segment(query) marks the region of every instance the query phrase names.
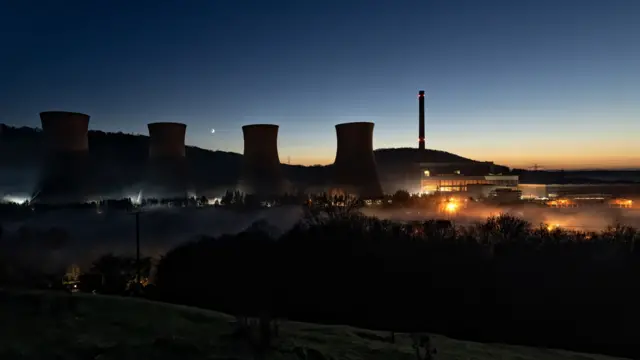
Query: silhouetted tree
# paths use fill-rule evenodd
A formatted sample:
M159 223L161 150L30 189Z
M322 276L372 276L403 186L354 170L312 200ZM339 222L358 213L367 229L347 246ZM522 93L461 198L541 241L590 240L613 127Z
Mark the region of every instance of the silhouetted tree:
M402 190L398 190L393 194L392 199L392 200L394 204L404 205L408 205L408 204L411 199L411 195L408 191Z
M221 199L221 205L228 206L232 204L233 202L233 197L234 195L232 191L228 190L227 190Z
M111 254L106 254L94 261L90 272L102 275L103 281L103 285L101 290L106 293L123 293L133 285L137 276L137 272L135 259L130 257L118 257ZM141 274L143 286L145 285L150 273L152 260L148 256L140 259Z

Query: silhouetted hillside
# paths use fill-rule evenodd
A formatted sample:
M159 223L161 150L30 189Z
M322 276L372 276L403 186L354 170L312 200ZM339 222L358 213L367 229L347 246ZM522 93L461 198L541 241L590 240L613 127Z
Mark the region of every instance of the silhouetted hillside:
M388 164L425 162L423 163L434 162L467 163L475 163L476 161L453 154L448 152L437 150L428 149L421 151L415 148L386 148L384 149L376 149L374 152L378 164Z
M144 179L147 169L149 138L143 135L89 131L90 155L100 182L100 187L107 193L137 188ZM489 173L510 173L510 168L486 162L476 161L443 151L431 150L420 151L414 148L375 149L375 155L384 192L393 192L401 188L416 192L421 178L420 163L452 163L451 167L443 166L440 171L462 170L464 175L483 175ZM31 191L34 186L46 152L42 130L37 128L22 127L18 128L0 124L0 187L6 192ZM209 150L187 145L186 154L193 183L199 193L210 195L235 186L241 171L242 155L237 153ZM522 183L589 183L614 182L635 182L640 178L637 171L529 171L517 169L511 173L519 175ZM300 189L326 188L330 185L332 166L307 166L282 164L284 176Z
M107 133L100 131L89 131L90 155L101 182L108 191L115 191L132 186L143 181L147 164L149 140L148 136L120 133ZM419 151L413 148L375 149L375 155L382 181L386 191L395 191L392 187L399 183L400 178L411 184L418 185L420 176L418 162L444 162L473 164L486 168L487 164L475 161L442 151L434 150ZM242 155L237 153L207 150L192 146L187 146L186 155L194 185L200 191L229 187L235 185L240 174L242 162ZM42 129L25 127L18 128L2 125L0 133L0 166L7 172L38 171L46 152ZM304 166L282 164L285 176L293 183L303 187L328 187L331 176L331 166ZM501 167L502 171L509 171Z

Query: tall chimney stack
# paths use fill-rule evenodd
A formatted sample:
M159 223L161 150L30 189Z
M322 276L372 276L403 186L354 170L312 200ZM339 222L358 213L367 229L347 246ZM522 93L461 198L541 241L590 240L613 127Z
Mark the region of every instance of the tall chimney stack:
M425 90L420 90L418 95L419 103L419 150L425 150Z

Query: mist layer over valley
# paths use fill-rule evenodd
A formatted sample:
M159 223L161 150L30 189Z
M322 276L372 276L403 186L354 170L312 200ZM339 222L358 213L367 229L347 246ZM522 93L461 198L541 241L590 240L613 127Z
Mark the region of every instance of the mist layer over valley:
M90 266L92 261L104 254L134 256L136 248L136 224L134 214L124 211L117 211L101 213L94 210L57 210L34 215L25 220L3 222L2 246L6 253L21 255L21 260L47 271L57 271L61 268L73 263L85 268ZM140 228L141 256L158 258L172 248L184 242L196 239L200 236L219 236L225 234L235 234L247 229L255 224L277 236L288 230L302 218L302 208L298 206L283 206L254 211L240 212L215 207L197 208L172 208L160 207L148 210L140 214Z
M134 256L136 247L136 223L134 214L126 211L113 211L101 212L96 209L69 209L36 213L22 220L5 220L2 224L3 229L2 244L7 253L17 257L26 265L53 272L73 263L85 268L91 266L92 261L105 254ZM145 209L140 215L141 256L159 258L171 249L185 242L195 240L202 236L215 237L226 234L235 234L256 225L276 237L289 230L304 217L305 209L301 206L290 205L241 212L220 207L186 208L153 207ZM360 210L363 215L388 220L403 222L448 218L457 226L469 226L485 222L488 217L509 214L528 221L534 227L544 224L576 231L600 231L617 224L640 227L640 212L628 209L592 208L556 209L533 206L503 207L475 204L452 216L416 209L384 209L373 207L365 207Z
M541 225L565 228L569 230L596 232L604 230L609 226L614 226L618 224L635 227L640 227L640 211L632 209L609 208L605 206L599 207L565 208L550 208L532 204L527 204L515 206L494 206L476 203L469 207L461 210L455 214L444 214L433 211L426 211L418 209L388 209L366 208L362 209L362 213L367 216L372 216L382 219L397 221L421 221L438 218L451 220L456 226L466 226L484 222L490 217L502 214L508 214L527 221L534 227Z

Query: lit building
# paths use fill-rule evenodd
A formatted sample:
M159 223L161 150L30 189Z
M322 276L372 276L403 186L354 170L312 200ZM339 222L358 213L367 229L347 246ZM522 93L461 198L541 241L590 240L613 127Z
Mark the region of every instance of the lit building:
M629 199L613 199L609 201L609 206L613 207L626 208L632 208L633 206L633 201Z
M518 176L504 175L467 176L459 174L445 175L439 175L431 176L427 174L422 175L421 186L422 192L428 193L437 192L467 192L477 186L483 186L492 185L498 187L509 188L518 186Z
M640 197L640 188L637 184L615 183L610 183L606 184L519 184L518 187L522 192L522 198L531 200L540 199L544 200L557 198L578 197L582 200L603 200L611 198L635 198Z
M547 184L518 184L518 188L522 193L522 198L528 200L536 200L545 199L549 198L549 193L547 189Z
M638 190L626 184L551 184L547 185L543 184L520 184L518 187L522 194L522 199L533 200L544 200L547 206L558 208L565 208L608 205L609 207L624 208L633 208L634 201L626 197L629 196L637 196Z
M517 189L519 180L518 175L503 175L499 174L477 175L479 174L467 175L463 174L461 170L455 170L451 168L453 164L449 163L445 164L437 164L423 163L421 166L421 193L451 192L463 192L472 197L488 197L495 193L501 189ZM476 173L481 170L477 169Z
M522 191L516 188L510 187L506 187L492 186L496 188L492 189L489 194L489 198L502 203L511 203L520 201L522 198ZM487 187L492 187L491 185Z

